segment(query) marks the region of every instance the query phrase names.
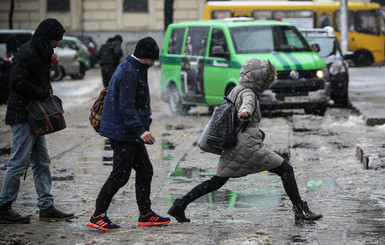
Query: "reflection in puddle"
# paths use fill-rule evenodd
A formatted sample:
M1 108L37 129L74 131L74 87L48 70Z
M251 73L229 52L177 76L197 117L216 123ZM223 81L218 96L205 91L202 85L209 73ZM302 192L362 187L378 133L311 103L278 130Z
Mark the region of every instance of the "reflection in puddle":
M204 203L209 204L209 208L213 210L230 209L237 208L237 217L227 218L224 215L224 222L239 223L258 223L265 222L266 218L266 213L270 212L287 198L283 190L280 178L274 174L267 172L263 172L254 175L248 178L231 178L225 186L218 190L201 197L194 202L195 204L200 203ZM190 168L177 168L171 176L175 184L184 184L190 182L197 183L193 180L202 179L207 179L215 175L215 170L211 169L202 169L194 167ZM175 198L171 195L168 199L169 204L173 203ZM266 181L273 184L264 185ZM249 215L251 211L253 215Z

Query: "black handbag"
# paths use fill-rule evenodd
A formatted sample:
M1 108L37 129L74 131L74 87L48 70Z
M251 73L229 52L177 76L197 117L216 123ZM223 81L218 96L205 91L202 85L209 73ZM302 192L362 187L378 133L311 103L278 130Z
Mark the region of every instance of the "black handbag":
M42 100L36 100L30 101L26 108L29 112L28 122L30 127L30 132L35 135L43 135L52 133L66 128L65 120L63 116L64 112L61 99L54 95L52 95Z

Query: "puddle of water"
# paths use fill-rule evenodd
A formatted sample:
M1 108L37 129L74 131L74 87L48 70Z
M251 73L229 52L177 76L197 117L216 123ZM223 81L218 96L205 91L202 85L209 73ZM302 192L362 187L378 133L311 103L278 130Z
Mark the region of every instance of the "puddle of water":
M175 145L167 140L163 139L162 138L161 146L163 150L173 150L175 149Z
M223 188L208 194L197 199L194 203L203 203L210 204L209 209L237 209L237 218L225 219L224 222L237 223L261 223L266 222L266 213L269 212L280 203L287 198L283 188L279 177L272 173L266 171L253 175L248 178L231 178L227 184L227 188L231 188L231 190ZM202 178L207 179L215 174L215 170L211 169L202 169L195 167L190 168L177 168L171 175L172 181L177 184L185 184L191 182L197 183L194 180ZM172 204L174 200L172 193L168 198L168 203ZM273 185L267 185L263 182L273 183ZM249 215L251 211L254 215Z

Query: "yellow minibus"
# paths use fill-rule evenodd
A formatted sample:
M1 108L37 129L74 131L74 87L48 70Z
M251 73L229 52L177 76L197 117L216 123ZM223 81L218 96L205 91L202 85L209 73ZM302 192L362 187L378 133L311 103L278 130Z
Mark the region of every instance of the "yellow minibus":
M292 23L299 28L322 28L326 26L332 26L340 42L340 2L334 2L329 3L319 2L289 1L210 1L206 3L204 13L204 19L220 19L232 17L250 17L256 19L275 20L279 20ZM383 15L380 4L375 3L348 2L348 25L349 33L348 39L349 51L354 52L354 63L357 65L368 65L372 63L380 63L384 61L385 55L385 24Z

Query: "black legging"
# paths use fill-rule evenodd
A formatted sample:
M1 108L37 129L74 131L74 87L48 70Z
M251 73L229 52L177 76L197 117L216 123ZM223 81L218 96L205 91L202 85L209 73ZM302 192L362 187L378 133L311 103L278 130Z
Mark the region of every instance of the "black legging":
M268 171L276 174L280 176L283 183L284 188L291 201L293 205L301 201L301 197L300 197L296 181L295 179L293 167L284 160L281 165ZM187 204L192 202L202 196L219 189L229 180L229 177L220 177L215 175L211 179L207 180L196 186L192 190L182 197L182 200Z

